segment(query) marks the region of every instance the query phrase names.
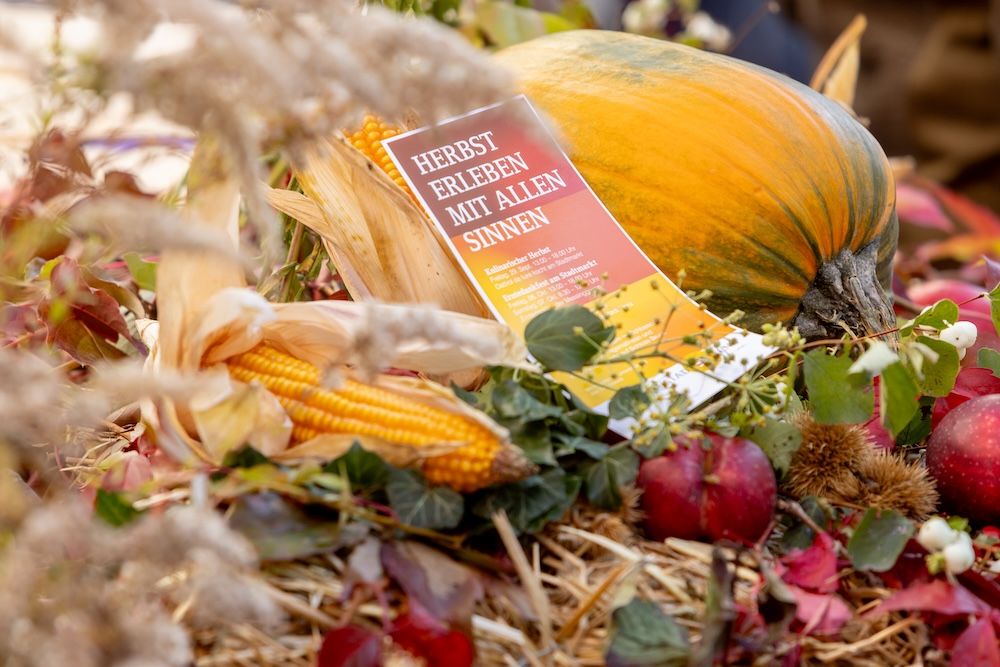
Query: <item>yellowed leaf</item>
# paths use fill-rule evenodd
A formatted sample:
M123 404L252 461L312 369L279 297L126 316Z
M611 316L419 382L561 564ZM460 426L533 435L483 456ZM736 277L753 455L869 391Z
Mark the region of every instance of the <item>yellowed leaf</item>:
M858 14L828 50L817 67L810 83L812 88L821 92L826 96L852 109L855 97L860 61L860 41L868 23L864 15Z

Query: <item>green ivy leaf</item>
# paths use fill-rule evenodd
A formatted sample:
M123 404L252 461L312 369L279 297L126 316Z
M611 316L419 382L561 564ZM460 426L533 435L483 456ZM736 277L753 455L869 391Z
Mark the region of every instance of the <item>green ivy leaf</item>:
M908 423L896 437L895 441L898 446L903 446L919 444L924 441L931 431L931 412L935 399L932 397L922 397L919 401L920 407L914 414Z
M638 472L639 464L639 458L637 454L626 446L619 446L609 451L601 460L588 465L585 469L585 481L586 495L589 501L596 506L607 509L617 508L621 503L620 487L633 483Z
M992 371L995 376L1000 377L1000 352L989 348L981 348L978 353L977 360L978 367L986 368Z
M493 389L491 396L492 405L498 416L503 419L516 419L522 421L533 421L561 415L563 411L558 407L545 404L512 380L501 383Z
M134 508L132 504L120 493L97 488L94 511L97 516L110 526L120 527L129 523L143 513Z
M533 533L543 528L546 523L560 518L574 501L580 489L581 481L578 477L566 475L561 469L554 469L512 484L508 484L486 492L477 499L472 508L473 514L487 520L498 510L504 510L517 533Z
M786 552L796 549L806 549L813 543L816 534L808 524L790 516L791 522L783 533L781 540L782 548ZM825 528L832 516L816 496L807 496L800 501L800 505L804 511L818 527Z
M943 397L948 395L954 386L960 367L960 361L957 348L947 342L925 336L919 336L916 341L927 346L939 355L938 361L931 363L926 359L922 368L923 379L920 384L921 392L925 395L936 397Z
M340 475L345 475L354 488L372 491L384 488L389 478L389 467L378 455L363 448L358 442L354 442L349 450L336 459L327 463L323 467L324 472Z
M867 421L873 413L874 403L872 392L868 390L871 381L863 374L850 374L849 370L853 362L848 356L837 357L828 355L824 350L816 350L804 355L803 361L804 378L816 421L825 424L852 423L861 423Z
M528 324L525 330L525 342L530 353L537 361L550 370L577 371L589 362L600 350L601 343L612 340L615 331L613 327L605 327L602 320L584 306L572 305L566 307L547 310L534 317Z
M897 362L890 365L882 370L880 389L881 421L894 438L907 426L919 406L918 397L920 392L910 373L902 364Z
M511 432L511 437L514 443L521 447L527 458L535 464L553 466L557 464L553 448L551 429L543 420L525 423L506 424Z
M560 415L559 422L569 431L577 435L586 435L592 438L601 438L607 432L609 417L595 412L583 405L578 403L578 398L571 394L573 409Z
M944 299L935 303L915 318L904 325L900 330L900 336L905 337L910 336L916 326L925 326L940 330L959 321L959 308L955 302L949 299Z
M386 489L391 507L402 522L415 527L438 530L455 528L461 520L464 510L463 496L450 488L442 486L430 487L421 475L414 471L391 468L389 474L389 479Z
M237 449L229 450L226 454L221 465L228 468L251 468L258 465L270 464L270 460L263 454L248 444Z
M641 384L636 384L619 389L610 400L609 407L609 414L612 419L638 419L650 406L651 402Z
M894 511L886 510L880 512L874 508L869 508L855 529L847 545L847 551L853 566L857 569L884 572L892 568L914 531L914 523Z
M773 467L783 476L787 471L792 458L802 442L802 435L799 429L792 424L775 420L767 417L764 425L745 427L741 434L758 445L768 457Z
M451 389L456 396L472 407L482 410L483 408L483 399L482 395L476 392L472 392L465 389L452 382L450 386Z
M663 612L656 603L640 599L635 599L614 611L611 639L606 656L606 664L610 667L685 667L688 663L690 647L687 631Z
M572 451L584 453L589 457L598 461L606 455L610 448L608 444L590 439L582 436L573 436L561 433L556 435L556 439L566 447Z
M262 560L291 560L317 554L330 552L359 537L363 537L366 531L362 523L348 524L342 529L334 517L308 512L300 505L275 492L262 492L241 495L234 501L229 520L230 526L251 541Z

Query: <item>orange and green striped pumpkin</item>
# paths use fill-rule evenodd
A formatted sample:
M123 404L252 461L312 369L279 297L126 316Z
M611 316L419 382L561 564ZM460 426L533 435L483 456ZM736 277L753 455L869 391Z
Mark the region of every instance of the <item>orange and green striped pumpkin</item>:
M709 306L720 315L739 309L747 313L743 323L753 329L774 320L797 323L807 335L840 334L844 324L861 334L891 327L892 315L886 295L897 234L894 186L889 164L877 141L841 105L777 73L734 59L659 40L615 32L571 31L551 35L501 50L495 57L514 71L521 91L555 122L571 158L594 190L652 260L672 277L683 268L686 288L712 290Z

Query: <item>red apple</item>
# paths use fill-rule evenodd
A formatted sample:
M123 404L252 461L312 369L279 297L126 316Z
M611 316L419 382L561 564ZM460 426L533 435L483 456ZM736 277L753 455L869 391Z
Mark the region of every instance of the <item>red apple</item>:
M642 490L642 508L646 516L646 531L652 539L660 540L670 537L689 539L707 538L712 540L729 539L751 543L761 538L771 522L776 501L776 479L767 457L756 444L743 438L730 438L708 433L710 448L703 447L702 442L678 437L676 450L646 461L640 467L637 483Z
M963 403L975 397L993 394L1000 394L1000 380L990 369L976 368L963 368L959 373L952 391L945 397L936 399L932 412L932 428L936 428L941 421L949 412Z
M926 456L928 470L936 480L944 509L982 523L994 523L1000 519L1000 395L987 395L970 399L950 411L932 433L927 445Z
M912 301L921 306L929 306L943 299L951 299L960 305L960 318L976 325L978 333L976 343L968 349L962 362L963 366L975 366L979 349L986 347L1000 350L1000 339L992 323L989 302L985 297L977 298L988 290L974 284L958 280L938 279L908 287L907 295Z

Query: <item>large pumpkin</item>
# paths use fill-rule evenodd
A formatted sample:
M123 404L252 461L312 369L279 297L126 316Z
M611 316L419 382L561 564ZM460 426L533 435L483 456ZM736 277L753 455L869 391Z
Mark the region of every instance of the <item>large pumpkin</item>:
M548 36L502 50L495 57L514 69L521 90L555 122L572 159L593 189L651 259L672 277L683 268L686 288L712 290L709 306L720 315L739 309L745 311L744 325L754 329L769 321L795 322L806 335L840 335L846 327L860 334L890 329L893 318L886 295L897 234L894 187L887 158L874 138L841 105L777 73L734 59L659 40L615 32L571 31Z

